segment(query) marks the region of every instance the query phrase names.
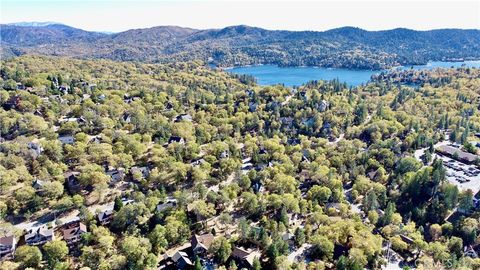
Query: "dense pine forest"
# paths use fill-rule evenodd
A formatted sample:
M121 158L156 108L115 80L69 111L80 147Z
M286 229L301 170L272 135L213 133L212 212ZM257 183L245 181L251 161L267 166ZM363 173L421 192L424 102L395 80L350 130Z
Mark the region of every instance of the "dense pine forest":
M338 81L313 81L299 87L260 86L247 76L236 76L212 68L200 61L154 64L41 56L21 56L0 62L0 211L1 269L210 269L214 266L218 269L377 269L395 260L419 269L478 269L480 245L480 205L477 198L479 169L478 146L480 126L480 70L475 68L392 71L374 76L369 84L352 87ZM450 179L457 171L464 171L458 181Z

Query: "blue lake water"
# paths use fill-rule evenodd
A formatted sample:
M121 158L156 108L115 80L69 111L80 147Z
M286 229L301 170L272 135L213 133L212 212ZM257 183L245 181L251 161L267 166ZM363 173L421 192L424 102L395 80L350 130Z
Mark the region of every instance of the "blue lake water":
M355 86L368 82L373 74L381 72L379 71L350 69L338 68L306 67L279 67L275 65L260 65L256 66L237 67L226 70L229 72L240 74L247 74L256 78L259 85L268 85L283 84L287 86L297 86L312 80L327 80L338 79L343 82L346 82L348 85ZM403 69L408 69L412 68L417 69L424 69L443 68L467 66L480 68L480 61L466 61L464 62L430 62L425 65L417 65L413 66L397 67Z

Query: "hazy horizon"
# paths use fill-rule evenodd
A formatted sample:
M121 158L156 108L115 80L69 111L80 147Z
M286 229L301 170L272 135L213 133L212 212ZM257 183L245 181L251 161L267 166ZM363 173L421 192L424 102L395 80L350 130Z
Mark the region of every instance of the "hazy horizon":
M197 28L185 26L173 25L160 25L150 26L139 28L130 28L120 31L112 31L90 30L79 27L61 22L47 21L18 21L20 22L5 23L6 25L10 25L25 26L21 24L43 24L40 26L47 25L53 25L55 24L64 25L75 28L92 32L105 33L110 34L120 33L126 31L137 29L145 29L159 27L175 27L188 28L196 30L202 30L221 29L229 27L242 26L242 25L250 27L259 28L272 31L295 31L300 32L304 31L321 32L342 28L347 28L349 27L356 28L371 32L380 31L388 31L398 29L406 29L416 31L421 31L442 30L447 29L470 30L480 30L480 28L445 28L423 29L421 30L404 27L399 27L386 29L370 30L355 26L349 25L340 26L328 29L320 30L311 30L307 29L303 30L272 29L270 29L253 25L240 24L232 25L226 25L221 27L211 28ZM32 27L40 27L36 25Z
M245 25L272 30L321 31L348 26L356 27L371 31L405 28L416 30L427 30L451 28L464 29L480 29L480 1L434 1L430 0L414 1L409 0L405 1L392 0L378 1L348 0L334 1L329 0L296 2L288 1L209 1L171 1L157 0L131 1L125 0L119 1L37 0L1 0L0 22L4 24L24 22L55 22L90 31L105 32L121 32L126 30L159 26L177 26L198 29L215 29L238 25Z

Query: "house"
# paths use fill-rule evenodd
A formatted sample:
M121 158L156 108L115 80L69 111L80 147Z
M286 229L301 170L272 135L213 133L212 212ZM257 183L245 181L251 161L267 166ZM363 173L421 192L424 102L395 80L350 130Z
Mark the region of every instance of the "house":
M259 155L268 154L268 151L263 147L261 147L258 153Z
M80 118L76 117L63 117L59 119L58 118L58 123L62 124L67 123L79 123L83 121L84 120L80 120Z
M131 175L140 175L144 178L147 178L150 174L150 169L148 167L144 166L140 167L138 166L133 166L130 170Z
M205 163L206 161L202 158L195 160L190 163L191 166L196 167L201 165Z
M101 225L104 225L102 226L109 224L113 218L114 212L113 213L113 208L108 208L108 209L101 211L97 214L97 218Z
M252 187L253 191L256 193L263 193L265 190L265 188L260 181L257 181L253 183L251 187Z
M470 246L464 248L464 256L466 256L470 257L474 259L478 258L479 256L478 252L470 245Z
M175 207L177 204L177 200L173 198L168 198L165 202L157 205L156 210L158 212L162 212L168 209Z
M66 85L62 85L58 87L58 90L62 92L64 94L68 94L70 90L70 86Z
M42 110L38 109L34 111L34 115L42 117L44 117L44 112L43 114Z
M287 139L287 144L293 146L297 145L301 143L301 140L298 138L291 138Z
M63 117L57 121L60 123L60 124L72 122L75 122L79 124L83 124L87 122L85 118L83 116L81 117Z
M224 159L229 158L230 155L228 150L224 150L226 151L222 151L220 154L220 159Z
M17 241L14 235L9 235L11 236L6 236L0 237L0 260L9 260L13 259L13 257L16 247Z
M248 162L241 165L241 170L243 174L247 174L248 172L249 171L253 169L254 167L252 163Z
M340 203L327 203L325 207L325 209L327 212L332 211L338 214L339 213L341 212L342 208L342 204ZM330 210L331 209L333 210Z
M128 93L126 93L123 95L123 99L125 103L130 104L132 101L132 99Z
M194 265L186 253L182 251L176 251L173 256L171 256L165 255L165 260L169 260L173 262L177 268L178 269L183 269L191 267Z
M169 139L167 144L175 143L184 144L185 142L185 140L181 137L175 136L171 136Z
M76 141L75 140L74 136L70 135L62 135L58 137L58 140L60 140L62 144L72 144Z
M76 193L80 191L81 187L81 185L78 179L78 177L80 174L80 172L72 171L68 171L70 172L66 172L64 175L67 185L68 188L71 193Z
M77 221L67 224L63 225L61 229L61 232L64 240L67 244L67 245L71 246L77 243L81 240L81 235L87 232L86 225L78 221Z
M288 232L283 233L281 237L283 241L288 242L286 243L290 246L293 246L294 244L294 234L291 233L287 231Z
M471 164L475 162L479 159L479 156L469 153L463 151L453 146L447 145L441 145L434 150L440 154L442 154L450 157L456 160L463 162L467 164Z
M195 255L200 254L206 254L212 243L214 239L214 238L213 234L206 234L200 235L194 234L194 235L191 240L191 244L192 250Z
M88 141L88 143L93 144L98 144L102 142L102 137L99 135L95 135L93 136L89 136Z
M118 169L109 167L111 168L109 168L107 169L106 174L110 176L111 180L111 183L116 183L123 180L125 175L125 170L122 168L118 168Z
M172 103L169 101L168 101L165 106L165 110L168 111L172 111L174 107Z
M253 267L254 260L256 259L260 259L261 255L260 251L257 249L247 249L240 247L234 247L232 254L232 257L238 261L241 266L245 266L250 268Z
M42 225L41 227L33 228L29 229L25 235L25 240L26 244L31 245L42 245L46 243L47 242L54 240L55 236L53 227L49 229L47 225Z
M16 90L25 90L26 89L25 85L24 85L21 83L16 83Z
M376 171L374 169L373 171L369 171L367 174L368 178L372 180L374 180L376 175Z
M189 114L182 114L178 115L175 119L175 122L187 121L190 122L193 120L192 116Z
M123 198L120 200L122 201L122 205L124 206L132 204L135 202L133 199Z
M122 121L126 123L130 123L131 121L131 114L127 112L125 112L122 116Z
M320 132L326 136L330 136L331 132L331 125L329 121L324 121L321 128Z
M37 192L41 192L43 190L45 183L46 182L38 179L37 179L33 182L32 186Z
M29 149L32 154L33 157L36 158L44 151L44 149L40 143L41 142L37 139L35 139L33 140L27 144L28 149Z
M3 104L3 108L6 110L16 109L20 104L21 100L21 97L19 96L12 96L8 101Z
M414 240L411 238L403 234L400 235L401 240L408 244L409 245L410 245L414 244Z
M247 157L243 159L242 160L242 164L246 164L251 162L252 158L251 157Z
M306 117L308 118L304 118L302 121L302 124L308 127L313 127L315 123L315 119L312 117Z
M82 101L84 101L91 98L91 95L89 94L83 94L82 97Z
M255 112L257 110L258 104L254 102L249 102L249 112Z
M328 101L324 100L323 100L319 103L318 108L318 109L320 112L324 112L328 109L329 105L330 105Z
M293 126L294 118L292 117L280 117L280 119L279 119L281 124L283 125L281 126L286 126L290 127Z

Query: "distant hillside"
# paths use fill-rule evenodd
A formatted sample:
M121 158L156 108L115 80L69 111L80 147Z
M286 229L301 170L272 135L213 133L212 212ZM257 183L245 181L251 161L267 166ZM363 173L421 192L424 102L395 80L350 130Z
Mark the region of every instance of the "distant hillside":
M344 27L322 32L310 31L274 31L242 25L217 29L199 30L174 26L162 26L144 29L134 29L119 33L108 35L103 33L91 32L59 24L33 25L1 25L0 33L3 56L33 53L70 56L84 58L105 58L125 61L168 62L174 60L192 60L197 59L221 66L228 66L254 64L276 64L286 66L308 65L317 66L378 69L397 65L422 64L430 60L473 59L480 59L480 30L470 30L448 29L425 31L416 31L402 28L382 31L368 31L352 27Z
M22 26L41 27L50 25L55 24L60 24L56 22L17 22L15 23L11 23L7 25Z
M54 44L60 46L62 46L64 42L68 44L75 42L96 42L100 38L106 36L105 34L87 31L60 24L49 24L42 26L38 25L34 26L21 26L9 24L10 25L1 25L0 34L2 45L6 44L18 48L34 46L41 46L49 44Z

